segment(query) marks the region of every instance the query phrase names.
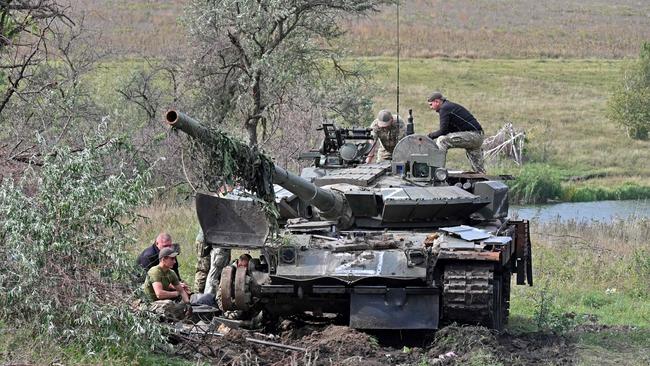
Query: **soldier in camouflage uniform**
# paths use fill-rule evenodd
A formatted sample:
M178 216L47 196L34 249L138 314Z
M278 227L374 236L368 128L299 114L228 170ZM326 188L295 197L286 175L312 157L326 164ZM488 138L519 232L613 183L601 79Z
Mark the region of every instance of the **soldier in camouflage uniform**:
M405 136L405 125L401 118L397 117L397 121L393 116L389 110L383 110L378 113L377 119L374 120L370 127L372 130L371 134L373 138L373 148L368 155L366 161L368 163L385 161L392 159L392 153L398 141Z
M188 294L182 286L177 275L172 269L176 261L176 257L178 253L174 247L165 247L159 251L159 264L154 266L148 271L143 287L144 292L151 302L147 305L149 310L170 320L177 321L181 320L191 315L191 308Z
M428 136L435 141L439 149L446 151L450 148L464 148L473 170L480 173L485 173L483 158L483 154L481 149L484 138L484 133L482 127L472 114L468 110L462 106L447 100L440 92L434 92L429 97L427 101L431 109L435 110L439 115L440 123L440 127L437 131L431 132Z
M195 293L209 293L215 296L219 283L222 270L230 261L231 249L213 247L205 244L203 233L200 228L196 238L196 244L198 257L195 276Z

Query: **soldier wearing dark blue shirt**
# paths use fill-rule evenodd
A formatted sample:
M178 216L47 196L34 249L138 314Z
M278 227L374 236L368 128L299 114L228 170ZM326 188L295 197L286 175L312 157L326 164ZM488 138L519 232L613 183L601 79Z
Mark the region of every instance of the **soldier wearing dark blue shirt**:
M137 260L138 264L143 270L145 274L153 267L159 264L159 252L164 248L169 247L173 247L171 235L163 232L158 235L155 242L151 246L147 248L139 255ZM180 280L180 275L177 261L172 268Z
M460 105L447 100L440 92L434 92L429 97L427 101L431 109L435 110L439 115L440 121L440 125L438 130L431 132L428 136L435 141L438 148L445 151L450 148L464 148L474 172L485 173L483 162L483 156L481 148L484 137L484 133L482 127L476 119L467 109Z

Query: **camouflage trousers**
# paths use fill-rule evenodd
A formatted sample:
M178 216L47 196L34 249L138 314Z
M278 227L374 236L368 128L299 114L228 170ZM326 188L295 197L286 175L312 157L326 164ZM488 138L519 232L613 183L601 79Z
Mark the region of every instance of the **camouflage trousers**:
M440 150L446 151L451 148L464 148L469 161L474 172L485 173L483 158L483 153L481 148L484 138L483 134L467 131L463 131L461 132L456 132L441 136L436 139L436 144Z
M230 263L231 250L223 248L213 248L209 251L209 255L199 256L197 263L195 277L195 287L194 289L196 293L210 293L214 295L219 284L222 269ZM199 251L199 255L205 252L204 250Z
M159 300L155 301L148 306L149 310L167 319L175 321L179 321L185 319L187 312L187 305L182 302L175 301L171 299L165 300Z

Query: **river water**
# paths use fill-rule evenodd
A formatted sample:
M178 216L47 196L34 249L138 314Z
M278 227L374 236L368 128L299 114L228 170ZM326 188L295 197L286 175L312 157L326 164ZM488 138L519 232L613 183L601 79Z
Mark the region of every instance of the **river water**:
M534 220L538 222L546 222L558 220L563 221L571 220L582 221L610 221L614 218L637 218L650 217L650 200L627 200L625 201L606 201L563 203L538 205L510 206L510 218L516 218Z

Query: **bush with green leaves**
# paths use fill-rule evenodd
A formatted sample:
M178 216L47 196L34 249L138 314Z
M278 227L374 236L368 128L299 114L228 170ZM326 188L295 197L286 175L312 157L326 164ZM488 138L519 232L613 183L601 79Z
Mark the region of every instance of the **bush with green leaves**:
M116 162L121 144L118 140L105 137L103 124L95 136L87 138L84 149L56 148L48 150L43 147L40 155L34 158L34 163L19 179L5 179L0 186L0 256L4 261L0 268L0 322L12 327L33 329L36 335L84 346L88 352L132 352L143 345L143 341L159 342L163 335L156 321L150 321L147 313L132 309L133 293L131 278L134 268L134 260L126 250L134 241L134 223L138 216L135 209L148 201L152 193L147 186L149 172L130 171Z
M580 322L580 318L576 319L575 315L564 313L558 305L554 294L549 289L547 284L543 284L542 287L537 290L535 296L534 295L535 307L533 317L538 328L542 330L551 330L559 332L568 330Z
M644 42L641 48L640 56L637 62L625 71L622 83L615 89L614 94L609 101L608 108L608 118L626 128L630 138L643 140L647 140L650 129L650 42Z

